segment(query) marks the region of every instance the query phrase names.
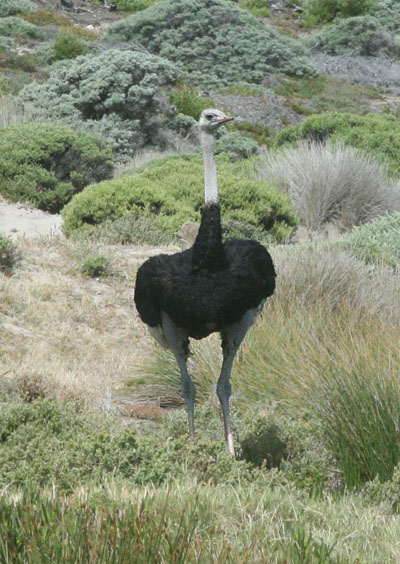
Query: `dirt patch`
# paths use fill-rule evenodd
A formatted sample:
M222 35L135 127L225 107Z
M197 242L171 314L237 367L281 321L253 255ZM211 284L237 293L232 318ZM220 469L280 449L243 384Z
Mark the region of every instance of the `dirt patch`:
M62 218L56 214L50 214L33 207L26 204L9 202L0 196L0 232L11 238L24 237L30 237L53 234L61 234Z

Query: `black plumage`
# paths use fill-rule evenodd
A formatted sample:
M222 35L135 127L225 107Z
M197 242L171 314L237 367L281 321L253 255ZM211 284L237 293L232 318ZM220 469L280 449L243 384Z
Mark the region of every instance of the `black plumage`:
M222 244L218 204L205 207L198 236L192 248L172 255L158 255L147 260L140 268L137 275L135 297L136 306L142 320L151 327L161 326L161 312L165 311L176 325L187 332L189 337L201 339L213 332L220 332L227 326L239 322L248 310L257 308L261 302L273 293L275 286L275 273L271 257L266 249L256 241L248 240L230 240Z
M205 171L206 202L198 235L191 249L171 255L162 254L149 259L138 269L135 292L135 303L140 316L160 343L172 349L178 362L182 376L182 392L187 404L190 434L194 436L194 406L195 390L186 368L189 338L201 339L214 332L221 333L224 359L217 389L224 417L227 448L234 454L233 441L229 419L230 373L234 356L249 327L254 321L265 299L273 294L275 287L275 271L271 257L266 248L253 240L229 240L223 244L219 203L215 196L216 184L216 172L207 178L207 171ZM209 139L214 132L206 121L202 131L207 137L203 143L205 166L213 165L209 154L214 145ZM200 119L200 128L205 120L214 121L218 126L229 119L217 110L205 110ZM209 198L207 181L211 184L212 198Z

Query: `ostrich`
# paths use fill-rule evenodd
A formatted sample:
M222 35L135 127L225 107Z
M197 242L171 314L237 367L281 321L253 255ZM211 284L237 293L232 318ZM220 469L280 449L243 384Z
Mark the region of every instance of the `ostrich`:
M253 324L267 297L273 294L275 286L275 272L271 256L260 243L250 240L229 240L223 244L214 151L215 133L221 125L232 119L217 109L207 109L202 112L199 120L200 138L204 161L205 205L198 234L191 248L172 255L163 254L152 257L143 263L137 273L135 292L135 303L141 319L146 323L151 334L161 345L172 350L178 364L181 375L182 395L186 403L190 437L194 439L194 423L195 387L188 373L187 362L189 351L189 338L201 339L214 332L220 332L223 356L222 369L217 385L217 393L222 409L227 450L234 456L234 445L229 412L229 400L231 393L230 375L235 355L249 328Z

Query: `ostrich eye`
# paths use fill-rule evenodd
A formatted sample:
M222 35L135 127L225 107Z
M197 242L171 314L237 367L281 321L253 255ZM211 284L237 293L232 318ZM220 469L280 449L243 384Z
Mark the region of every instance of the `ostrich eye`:
M205 117L209 120L210 120L214 118L214 114L213 114L209 113L211 114L206 114Z

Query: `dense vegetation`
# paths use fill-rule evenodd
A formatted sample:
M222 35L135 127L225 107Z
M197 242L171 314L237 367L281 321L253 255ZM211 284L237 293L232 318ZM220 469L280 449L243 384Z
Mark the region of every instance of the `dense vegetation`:
M289 143L295 143L303 139L322 142L329 140L333 142L340 141L357 148L366 153L372 154L382 162L386 164L390 173L396 176L400 176L400 126L397 118L392 115L369 114L364 116L359 116L347 113L328 113L308 117L299 125L287 127L276 136L276 145L280 146Z
M260 83L266 74L275 72L278 68L281 72L298 76L309 76L314 74L312 67L306 63L301 45L294 40L282 36L272 28L264 25L249 13L221 0L167 0L152 6L140 13L126 18L114 24L109 31L110 40L135 41L145 46L149 51L173 62L188 73L191 81L206 88L224 85L229 82L246 81L252 83Z
M63 212L65 233L69 234L87 224L94 225L109 219L115 219L129 213L155 215L158 223L166 231L173 235L185 221L199 220L203 199L203 166L200 157L172 157L144 166L141 172L134 171L133 176L124 176L90 186L64 208ZM297 223L297 219L288 198L262 181L249 181L247 176L241 172L239 167L220 159L219 174L219 184L225 221L246 224L263 229L275 241L284 241L290 234Z
M31 83L22 90L20 97L25 104L31 104L43 119L60 121L75 127L81 127L99 134L121 156L131 155L148 142L155 144L162 142L161 127L165 113L171 112L167 100L163 95L163 87L176 81L178 74L174 65L164 59L140 52L132 51L121 51L114 49L92 55L82 56L67 62L52 72L49 79L43 84Z
M14 201L27 201L42 209L56 213L70 200L74 193L81 191L86 185L112 175L111 151L104 149L99 139L89 134L77 133L66 127L53 124L21 124L0 129L0 174L1 194Z
M100 2L85 3L91 11L71 12L27 0L2 0L0 4L0 196L63 214L66 237L14 238L17 233L0 234L0 561L5 564L148 563L244 564L368 564L400 562L400 508L400 378L400 133L394 95L335 74L317 75L308 60L352 62L351 57L396 68L399 57L400 3L396 0L286 0L283 11L262 0L116 0L118 11L111 13ZM216 142L224 237L252 237L269 246L278 274L277 290L243 344L232 371L232 416L237 457L227 455L215 386L221 366L219 336L191 344L190 371L196 384L196 442L189 442L177 364L169 352L155 347L135 313L132 293L137 267L150 253L176 250L181 223L199 220L203 202L202 162L194 125L204 107L219 107L237 117ZM115 22L103 36L99 25L104 14ZM305 243L286 244L294 236ZM86 25L93 15L94 30Z

